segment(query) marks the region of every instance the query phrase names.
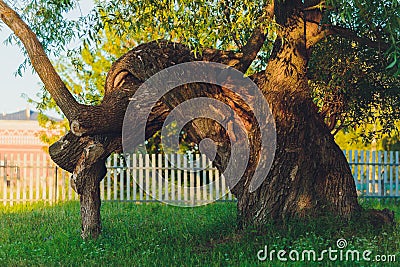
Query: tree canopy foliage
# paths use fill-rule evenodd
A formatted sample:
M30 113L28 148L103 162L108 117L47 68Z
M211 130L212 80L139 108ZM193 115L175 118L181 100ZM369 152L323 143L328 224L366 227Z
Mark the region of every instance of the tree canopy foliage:
M33 1L16 1L13 6L29 24L42 42L46 50L58 56L68 43L75 39L82 39L82 45L78 49L68 51L67 55L58 59L56 66L79 101L87 104L98 103L102 96L105 75L112 62L135 45L157 39L166 39L187 44L194 51L199 53L206 47L236 51L240 50L249 38L256 27L262 27L266 35L266 41L251 69L259 70L264 68L272 51L272 45L276 38L280 38L280 29L274 18L266 18L263 8L269 1L213 1L208 0L190 1L186 0L140 1L123 0L119 1L94 1L95 6L89 14L73 20L67 18L65 14L73 9L79 8L79 0L53 1L38 0ZM359 0L346 1L336 0L327 1L306 1L308 10L318 9L326 11L318 27L337 33L319 42L314 48L310 56L308 78L316 102L327 121L331 122L333 131L351 127L361 127L360 135L369 142L381 134L389 134L396 129L396 123L400 118L400 96L399 91L400 57L400 4L398 0L375 1ZM48 93L44 90L40 94L42 101L38 106L40 110L57 108ZM378 131L364 125L378 122L381 126ZM21 42L16 38L10 35L9 42Z

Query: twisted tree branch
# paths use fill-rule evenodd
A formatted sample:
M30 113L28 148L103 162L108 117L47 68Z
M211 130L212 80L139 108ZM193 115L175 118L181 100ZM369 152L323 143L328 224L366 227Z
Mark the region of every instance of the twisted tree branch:
M338 35L345 38L358 42L360 44L365 45L372 48L387 50L390 46L391 45L383 41L375 41L367 37L361 37L357 35L357 33L349 29L338 26L326 26L327 34L330 35Z
M234 67L242 72L246 72L256 57L258 53L262 47L266 39L264 26L263 22L268 21L272 21L274 16L274 1L271 0L269 4L264 7L264 14L260 17L258 25L253 31L251 36L245 45L241 48L240 52L242 56L238 64Z
M371 48L382 50L386 50L390 48L390 44L386 42L379 40L376 41L364 36L362 37L355 32L349 29L340 26L328 25L321 25L320 27L321 29L318 34L314 35L313 37L309 38L307 43L309 47L310 46L314 45L326 37L331 35L335 35L340 36L347 39L352 40L362 45L365 45ZM309 20L306 22L314 24L319 24L315 21Z

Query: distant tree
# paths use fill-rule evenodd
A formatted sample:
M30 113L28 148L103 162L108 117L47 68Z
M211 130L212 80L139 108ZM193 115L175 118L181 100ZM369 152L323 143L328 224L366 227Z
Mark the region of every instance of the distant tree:
M378 120L375 124L368 124L360 125L360 127L348 127L340 131L335 135L335 139L337 143L342 149L351 150L355 149L364 150L377 150L396 151L400 150L400 138L398 130L394 130L388 134L382 132L382 127ZM396 123L395 125L399 130L400 126L400 123ZM367 137L365 133L369 133ZM378 138L374 136L380 136Z

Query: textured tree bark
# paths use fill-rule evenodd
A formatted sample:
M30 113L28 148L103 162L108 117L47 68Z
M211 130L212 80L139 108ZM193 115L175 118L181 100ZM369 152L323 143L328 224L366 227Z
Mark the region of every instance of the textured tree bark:
M357 198L354 181L347 162L339 147L335 144L334 140L326 126L316 112L311 101L293 93L276 92L268 94L268 98L274 105L273 109L277 130L277 148L273 165L266 178L258 190L250 194L248 187L248 178L244 178L233 190L238 199L238 211L239 221L241 226L255 225L260 226L270 221L283 221L295 218L317 217L321 215L329 214L343 219L347 219L361 211ZM252 170L248 169L248 175L250 179Z
M96 239L100 235L101 231L101 227L100 208L101 204L100 195L100 183L101 179L105 176L106 172L105 161L101 160L91 165L84 172L79 175L82 177L78 178L85 181L82 187L78 191L80 195L81 228L81 235L83 239L91 238Z
M244 177L232 190L238 199L238 210L239 222L241 226L253 225L260 226L270 221L283 221L294 218L317 217L327 213L347 220L360 212L361 208L358 204L354 181L348 164L342 152L335 142L329 130L319 115L316 108L311 99L306 74L308 57L309 53L304 33L305 29L304 16L289 5L297 5L296 1L289 1L275 11L278 21L284 27L280 34L283 42L278 40L275 44L272 56L264 73L256 74L253 78L263 91L266 98L272 107L276 125L277 139L277 148L274 161L271 169L261 186L254 192L250 192L249 183L256 164L257 160L263 160L264 155L259 155L259 158L253 157L253 161ZM252 136L255 152L260 142L259 137Z
M73 173L71 177L71 185L75 191L79 194L80 202L82 238L97 238L101 232L101 227L100 208L101 204L100 195L100 183L107 171L105 164L107 157L120 146L120 139L112 136L97 136L93 137L84 137L79 140L74 142L69 151L74 151L76 161L73 167ZM56 146L52 151L58 155L63 152L62 147ZM64 159L60 162L65 167L72 168L71 164L65 164L65 158L60 157L57 159ZM67 137L72 135L67 133ZM62 142L65 144L67 139ZM79 151L80 155L75 152ZM79 144L78 147L74 145Z
M254 192L250 192L249 185L257 160L264 160L265 156L251 157L249 167L239 183L232 190L238 200L238 213L239 225L243 227L250 225L261 226L270 221L284 221L296 218L315 218L328 214L337 218L347 220L360 215L363 211L357 200L355 184L347 161L320 115L312 101L306 75L310 44L306 37L313 38L319 30L315 25L310 26L304 35L306 24L303 19L308 16L315 20L320 19L316 13L304 14L292 6L301 6L301 1L288 1L276 11L277 20L283 27L279 37L284 41L277 40L266 70L262 73L255 74L253 78L261 90L271 106L276 124L277 138L277 149L272 167L262 185ZM376 219L382 223L393 223L393 213L386 211L368 211L371 215L371 223L376 225ZM259 137L250 133L250 138L256 155L260 142Z
M175 44L159 41L139 46L129 52L114 63L107 77L105 88L105 95L101 105L90 107L91 111L84 110L77 121L71 121L71 132L49 147L49 152L54 162L62 168L73 173L71 183L74 189L80 195L82 226L82 238L96 238L101 232L100 205L99 185L107 171L104 165L105 160L112 152L121 151L121 130L126 109L130 99L141 83L157 72L172 65L195 60L189 49L179 44ZM151 137L160 127L169 111L168 106L160 100L154 107L147 123L147 138ZM132 123L146 123L146 121L137 121L137 118L144 117L134 113L128 120L133 119ZM150 67L142 68L143 64Z

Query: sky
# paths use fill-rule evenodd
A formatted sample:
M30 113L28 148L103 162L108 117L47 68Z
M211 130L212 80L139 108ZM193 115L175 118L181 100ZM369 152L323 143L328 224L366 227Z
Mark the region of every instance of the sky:
M28 108L35 109L34 105L30 105L27 103L27 99L22 96L24 94L34 99L36 95L39 92L41 87L39 78L36 73L32 73L30 68L25 71L22 77L15 75L19 65L24 61L24 57L21 52L18 46L5 45L4 41L10 34L11 32L5 24L0 30L0 109L0 113L10 113L22 110ZM89 10L93 7L93 2L90 0L82 0L80 6L80 10L77 9L67 15L72 18L77 17L81 14L87 14ZM76 46L78 44L72 44Z

